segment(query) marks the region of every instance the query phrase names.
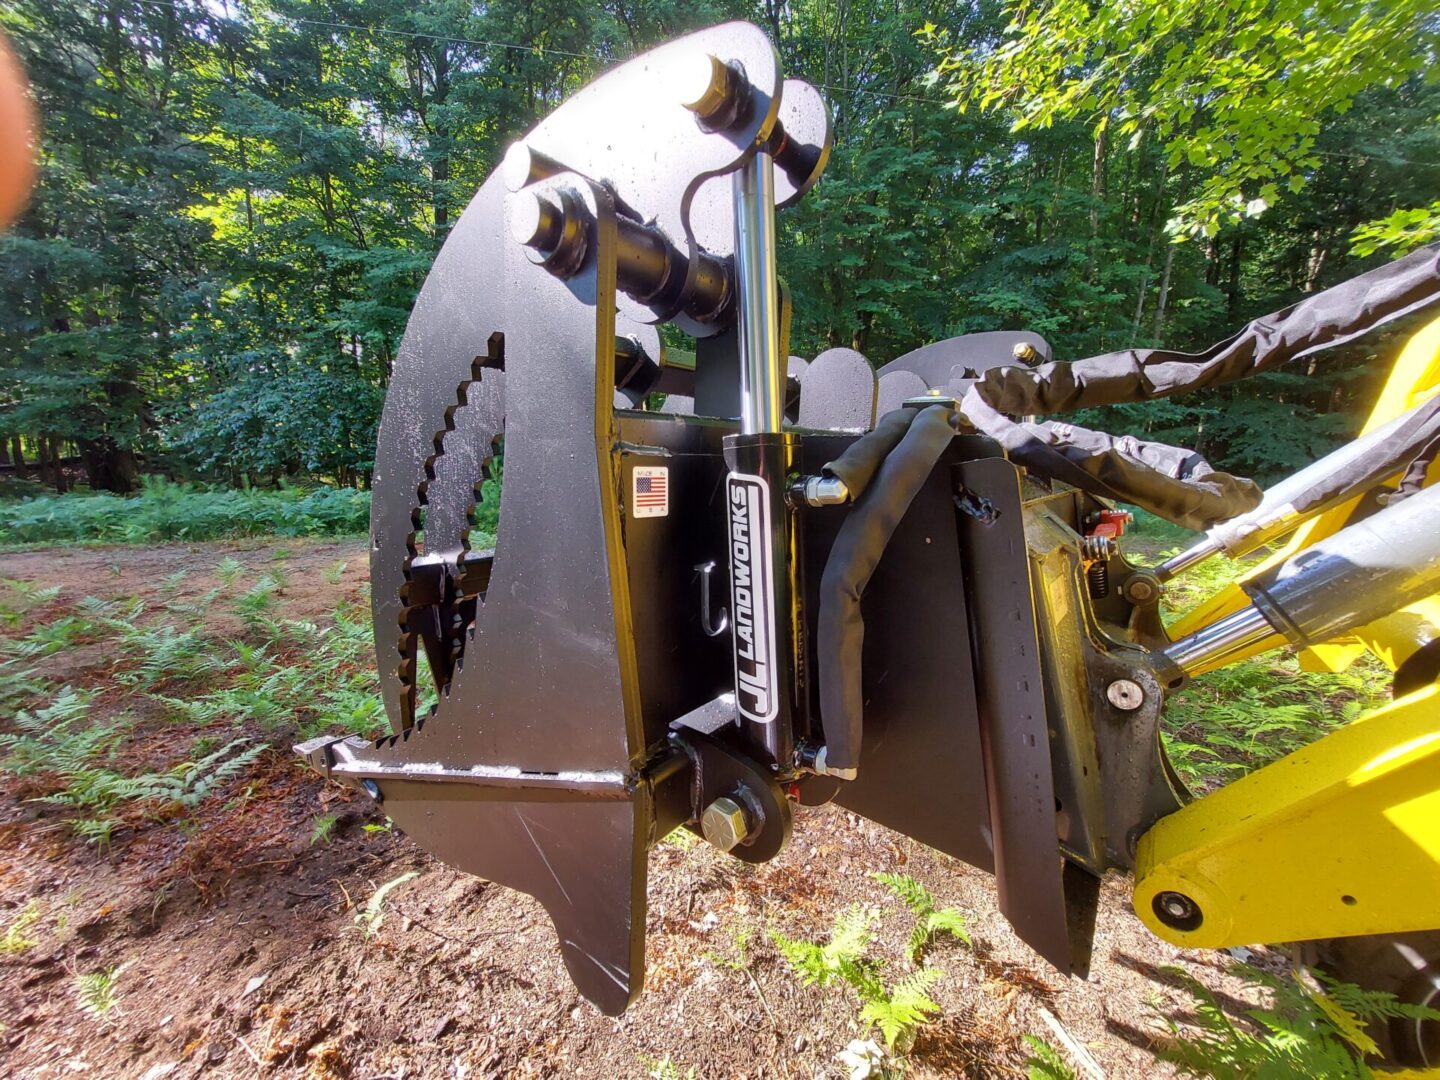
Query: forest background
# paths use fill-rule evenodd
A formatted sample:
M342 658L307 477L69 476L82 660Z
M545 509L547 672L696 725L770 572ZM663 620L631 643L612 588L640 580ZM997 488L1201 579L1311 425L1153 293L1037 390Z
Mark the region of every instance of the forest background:
M1045 334L1062 360L1138 345L1201 347L1261 315L1435 238L1440 194L1440 85L1432 77L1437 17L1415 0L1250 0L1019 4L849 0L802 2L482 0L6 0L0 19L30 73L43 122L41 182L29 210L0 245L0 472L20 482L132 492L146 473L244 487L302 483L367 488L380 406L412 301L449 229L510 142L600 71L676 34L737 17L768 27L789 71L821 85L834 111L836 150L823 183L782 221L781 269L795 295L794 352L851 345L879 364L923 343L960 333L1022 326ZM1104 427L1193 446L1221 465L1266 480L1302 465L1356 431L1409 324L1233 387L1088 418Z

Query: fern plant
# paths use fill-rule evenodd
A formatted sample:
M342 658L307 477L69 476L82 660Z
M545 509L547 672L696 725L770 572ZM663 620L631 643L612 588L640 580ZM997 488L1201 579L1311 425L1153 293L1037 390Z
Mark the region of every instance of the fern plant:
M1034 1035L1026 1034L1022 1038L1030 1052L1025 1063L1027 1080L1076 1080L1076 1074L1053 1047L1046 1041Z
M82 1011L98 1017L104 1016L116 1008L120 999L116 987L119 977L130 964L126 963L75 977L75 993L78 1006Z
M82 816L71 822L72 830L98 846L108 846L114 825L112 815L116 807L125 802L153 802L162 807L173 806L192 809L211 796L228 780L254 761L268 746L261 742L240 751L249 739L236 739L198 760L183 762L168 771L129 777L104 767L83 767L65 773L63 790L35 800L79 811Z
M16 731L0 734L0 773L23 776L54 773L62 776L83 769L93 760L109 753L128 727L128 720L121 716L107 721L92 721L89 713L94 694L66 686L44 708L17 711L13 721Z
M799 939L791 939L776 930L770 930L770 937L783 957L805 985L828 986L837 981L850 984L865 1001L882 993L880 981L873 962L866 959L864 955L872 939L870 915L857 903L838 915L828 940L822 945Z
M270 576L261 579L246 592L236 599L233 604L233 610L251 630L261 625L270 614L276 603L279 586Z
M228 588L234 585L244 573L245 569L243 564L231 556L227 556L216 566L216 575L221 581L224 587Z
M948 934L967 945L972 944L965 916L955 907L938 908L933 894L919 881L908 875L878 872L869 875L888 887L916 917L916 923L908 943L907 950L912 960L918 962L927 946L940 934Z
M697 1074L694 1066L689 1066L683 1074L680 1064L673 1061L668 1055L663 1059L654 1059L640 1058L641 1064L647 1068L647 1076L653 1080L696 1080Z
M389 894L395 889L418 876L418 872L410 871L383 883L377 887L363 909L354 916L354 923L360 928L364 942L368 942L381 927L384 919L384 905Z
M864 956L873 937L870 916L857 904L838 915L828 941L822 944L792 939L772 929L770 938L804 985L827 986L840 981L850 986L861 1000L861 1020L868 1026L878 1027L891 1051L908 1052L918 1030L941 1007L929 997L929 990L940 977L939 970L925 969L911 973L886 989L878 963Z
M0 587L6 595L0 601L0 624L8 626L19 626L22 617L26 612L49 603L55 599L61 591L61 586L40 586L35 583L19 579L0 579Z
M309 846L329 842L341 816L336 813L329 813L315 817Z
M1246 965L1234 965L1231 971L1268 993L1272 1004L1246 1013L1254 1027L1240 1025L1227 1016L1210 991L1182 969L1166 970L1185 986L1194 999L1193 1033L1166 1018L1174 1040L1157 1055L1175 1065L1182 1075L1223 1080L1270 1076L1302 1076L1322 1080L1359 1080L1373 1075L1364 1058L1379 1051L1364 1029L1368 1021L1393 1018L1440 1020L1440 1012L1399 1002L1392 994L1367 990L1321 976L1313 983L1301 975L1277 976Z
M908 1051L920 1026L928 1022L929 1016L940 1012L940 1006L930 998L928 992L941 975L937 969L925 968L911 973L892 985L884 993L864 1002L861 1012L861 1020L878 1027L890 1050Z
M31 900L10 923L4 934L0 936L0 955L17 955L36 945L38 940L29 936L30 931L42 917L36 901Z
M95 636L97 628L91 620L78 616L66 616L38 625L30 634L19 640L6 642L5 647L11 654L24 659L34 659L52 655L89 640Z
M165 683L190 681L223 670L223 664L214 654L210 641L197 629L179 630L168 624L141 628L125 620L114 627L119 631L119 643L123 651L134 660L134 666L116 677L123 683L149 688Z
M1257 657L1208 674L1190 684L1168 700L1163 718L1165 749L1185 782L1202 793L1303 747L1388 699L1388 672L1375 660L1361 660L1345 672L1319 674L1300 671L1295 657Z
M240 737L195 761L183 762L164 773L142 775L121 784L125 798L154 800L162 804L171 803L192 809L208 798L222 785L258 758L269 747L264 743L257 743L241 750L250 740Z

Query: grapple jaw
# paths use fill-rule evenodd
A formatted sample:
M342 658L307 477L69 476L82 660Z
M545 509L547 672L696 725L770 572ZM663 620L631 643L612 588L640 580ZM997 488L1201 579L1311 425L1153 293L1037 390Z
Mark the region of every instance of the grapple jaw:
M620 771L532 773L481 766L459 770L382 752L367 740L352 737L342 740L317 739L296 748L319 772L369 794L410 838L448 864L534 896L543 905L555 925L564 962L577 988L609 1016L621 1013L641 989L644 956L645 862L655 816L654 796L648 784Z
M774 48L757 27L730 23L669 43L602 76L527 134L480 190L452 231L419 296L390 382L376 451L371 566L377 662L393 736L313 740L296 749L321 773L368 793L407 835L451 865L535 896L549 912L575 985L606 1014L624 1011L643 985L647 849L683 824L744 860L773 859L789 839L793 806L834 800L999 876L1003 910L1040 953L1065 970L1085 969L1098 874L1125 861L1136 822L1179 805L1157 743L1158 687L1142 710L1114 717L1129 741L1096 741L1089 725L1102 665L1141 673L1140 651L1108 639L1098 623L1063 651L1043 650L1035 603L1088 611L1078 537L1095 501L1072 491L1029 493L995 442L957 431L943 394L951 379L1049 350L1035 335L1003 333L940 343L875 371L857 352L831 349L808 363L788 356L788 299L774 278L773 208L795 202L818 179L830 152L829 118L817 91L782 75ZM494 548L472 544L476 502L503 439L503 491ZM828 466L886 440L892 409L905 420L875 463L873 492L847 491ZM840 738L841 712L822 716L825 680L841 680L865 740ZM1025 530L1037 504L1053 519L1054 543L1041 547L1054 573L1042 580ZM822 646L840 609L839 633L860 663L844 665ZM662 322L695 338L694 355L661 348ZM831 590L836 552L851 552L851 595ZM1102 794L1102 783L1123 772L1129 803ZM927 447L915 432L935 429L938 403L944 436ZM1057 824L1057 781L1070 805Z

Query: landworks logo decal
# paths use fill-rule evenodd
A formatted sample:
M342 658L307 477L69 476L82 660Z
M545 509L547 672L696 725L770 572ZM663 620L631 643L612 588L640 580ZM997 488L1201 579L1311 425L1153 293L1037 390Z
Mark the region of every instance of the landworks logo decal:
M732 626L738 712L746 719L760 723L772 723L777 715L775 616L772 606L774 570L771 557L768 483L760 476L732 473L727 480L731 574Z

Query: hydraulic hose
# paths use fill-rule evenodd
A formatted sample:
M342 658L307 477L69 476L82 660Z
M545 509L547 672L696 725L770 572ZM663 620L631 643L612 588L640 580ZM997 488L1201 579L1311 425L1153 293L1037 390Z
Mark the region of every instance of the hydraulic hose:
M821 720L825 740L827 769L858 769L863 735L862 669L864 634L861 600L894 532L956 432L953 409L938 404L921 410L903 409L887 414L875 431L855 443L854 451L826 467L844 478L857 502L837 534L822 574L816 648L819 677Z

